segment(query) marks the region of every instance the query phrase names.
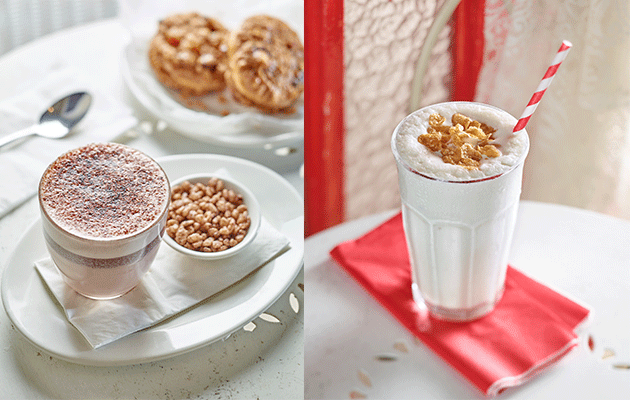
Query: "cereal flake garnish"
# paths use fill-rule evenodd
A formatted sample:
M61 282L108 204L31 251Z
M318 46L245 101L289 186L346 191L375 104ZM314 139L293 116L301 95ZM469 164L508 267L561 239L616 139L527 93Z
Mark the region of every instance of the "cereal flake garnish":
M462 166L468 169L478 169L482 158L494 158L502 155L497 148L498 145L493 143L495 139L493 135L496 129L456 112L451 119L451 125L445 124L446 118L440 114L434 113L429 116L429 126L426 133L419 136L418 141L432 151L440 153L444 162Z

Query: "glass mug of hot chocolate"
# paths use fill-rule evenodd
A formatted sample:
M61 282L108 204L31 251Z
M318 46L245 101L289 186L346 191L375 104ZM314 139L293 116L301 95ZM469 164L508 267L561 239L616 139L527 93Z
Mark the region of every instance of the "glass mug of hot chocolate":
M508 113L496 107L474 102L449 102L428 106L414 112L402 120L393 133L391 145L397 164L404 228L412 270L412 293L417 304L437 318L458 321L477 319L491 311L502 296L511 243L516 220L521 189L523 165L529 149L529 141L526 131L512 132L517 120Z
M111 299L121 296L137 286L154 260L164 233L170 196L170 186L167 176L158 163L140 151L120 144L108 143L98 143L84 146L70 151L57 158L45 171L40 181L38 194L45 242L50 255L66 283L79 294L94 299Z

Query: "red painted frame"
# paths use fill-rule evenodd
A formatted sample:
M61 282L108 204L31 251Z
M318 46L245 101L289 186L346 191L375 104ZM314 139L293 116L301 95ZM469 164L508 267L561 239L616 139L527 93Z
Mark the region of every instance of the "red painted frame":
M478 77L483 62L484 42L484 20L485 0L462 0L455 10L452 17L453 23L452 55L453 65L453 85L451 95L451 99L455 101L474 101Z
M345 207L344 182L344 137L345 133L343 99L343 12L343 0L305 0L305 186L305 237L344 221ZM485 0L462 0L453 14L453 85L451 95L452 100L473 100L480 68L482 64L484 45L483 27Z
M345 130L343 112L343 0L305 0L305 189L305 237L344 221L345 211L344 202L344 140Z

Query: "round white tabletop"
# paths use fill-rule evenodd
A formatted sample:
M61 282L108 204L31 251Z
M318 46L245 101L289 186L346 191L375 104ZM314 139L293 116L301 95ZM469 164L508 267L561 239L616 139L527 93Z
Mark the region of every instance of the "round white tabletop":
M251 325L222 340L187 353L163 360L129 366L95 367L61 361L34 346L13 326L5 313L0 311L0 397L10 399L67 398L247 398L292 399L303 397L304 378L303 373L303 271L301 271L282 296L268 308L265 315L254 320L255 330ZM126 89L120 71L122 48L130 41L128 33L117 20L107 20L55 33L13 50L0 58L0 100L15 95L20 85L58 62L75 67L92 77L98 90L132 106L142 128L135 131L143 133L122 137L120 141L139 149L155 158L176 154L211 153L247 158L273 169L290 182L302 195L303 187L301 150L284 159L273 159L263 152L236 150L199 142L166 129L156 130L156 119L139 106ZM0 220L0 274L4 269L22 234L39 216L36 198L31 199Z
M533 278L582 302L592 309L591 320L579 333L580 345L558 363L520 387L506 390L498 397L506 399L626 399L630 392L630 277L630 222L595 213L562 206L522 201L509 261L511 265ZM366 398L371 399L481 399L485 396L417 340L329 257L329 251L339 243L359 237L396 213L391 211L342 224L305 239L305 279L307 283L306 303L313 306L306 308L305 355L305 395L310 399ZM592 337L593 349L588 345L588 337Z

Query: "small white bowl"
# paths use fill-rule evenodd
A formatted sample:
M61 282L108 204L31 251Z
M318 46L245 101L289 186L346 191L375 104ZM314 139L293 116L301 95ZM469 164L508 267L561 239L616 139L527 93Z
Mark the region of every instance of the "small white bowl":
M261 223L261 214L259 204L252 192L246 187L234 179L218 175L206 173L199 173L185 176L171 182L171 189L188 180L192 184L201 183L206 184L211 177L216 177L224 182L224 187L232 190L238 194L242 195L245 206L246 205L250 220L250 226L243 240L235 246L222 251L214 252L206 252L189 249L179 244L167 234L169 233L164 234L163 239L169 246L183 254L199 259L206 260L215 260L230 257L241 251L251 243L256 236Z

